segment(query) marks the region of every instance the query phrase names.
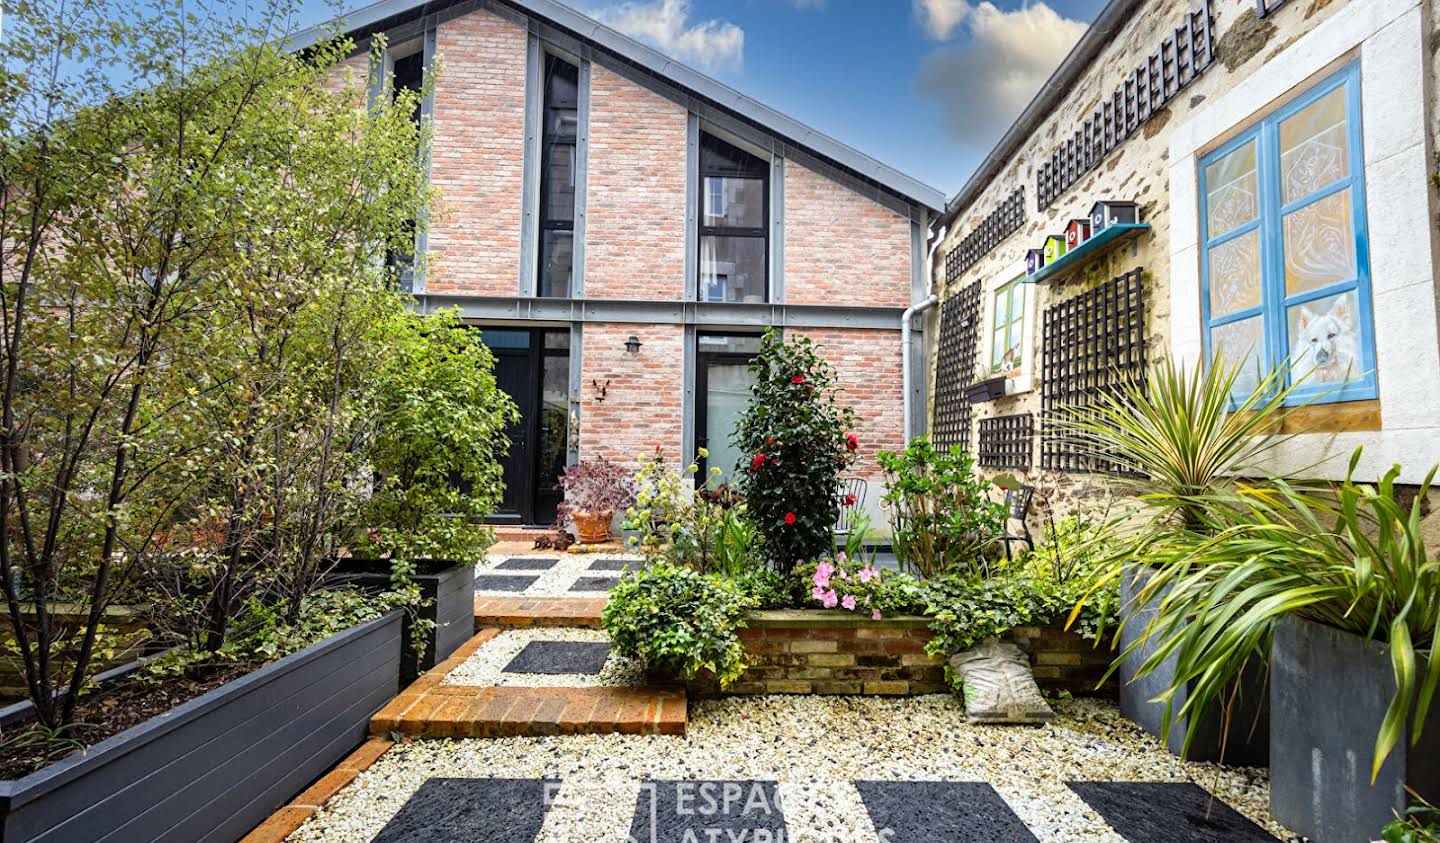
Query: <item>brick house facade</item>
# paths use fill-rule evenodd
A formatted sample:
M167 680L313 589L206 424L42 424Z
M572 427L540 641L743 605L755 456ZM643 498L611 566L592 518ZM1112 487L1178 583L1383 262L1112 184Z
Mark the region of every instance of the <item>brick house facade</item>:
M412 289L420 309L455 307L481 331L498 356L497 377L526 415L513 434L503 521L548 524L558 500L553 479L567 461L602 456L629 464L658 444L679 461L707 445L716 464L731 470L727 429L748 394L743 362L766 325L813 337L840 370L845 396L860 416L861 460L854 472L870 481L866 506L875 512L882 485L874 451L903 444L902 313L925 296L928 224L943 202L943 194L550 0L491 0L449 4L398 2L369 7L345 19L360 56L380 34L386 38L383 67L370 69L371 96L382 90L380 72L400 78L418 68L442 68L424 111L434 121L429 171L442 203L419 242ZM912 365L923 372L922 345L913 343ZM916 377L911 394L921 408L924 377Z
M1342 478L1355 447L1365 445L1358 476L1373 479L1398 462L1410 484L1440 460L1440 344L1437 334L1435 151L1435 5L1414 0L1112 0L1046 86L931 227L939 242L931 283L941 299L928 353L939 376L931 391L931 423L976 452L989 471L1035 486L1054 511L1084 510L1108 486L1105 472L1080 470L1044 438L1047 410L1105 378L1097 367L1130 365L1127 325L1143 343L1142 365L1168 357L1192 367L1219 355L1257 370L1292 365L1312 374L1287 432L1298 432L1260 468ZM1026 256L1102 201L1137 202L1141 227L1116 229L1112 235L1030 274ZM993 375L1004 379L1004 396L963 408L965 386ZM976 316L972 330L959 329L967 306ZM975 361L974 372L947 363Z

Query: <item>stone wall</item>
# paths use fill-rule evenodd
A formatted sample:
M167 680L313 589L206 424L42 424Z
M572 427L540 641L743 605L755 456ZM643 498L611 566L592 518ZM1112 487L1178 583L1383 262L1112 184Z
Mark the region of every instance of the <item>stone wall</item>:
M1144 272L1147 342L1152 362L1167 356L1170 337L1170 257L1171 223L1168 158L1171 133L1239 80L1251 75L1297 39L1346 5L1328 0L1293 0L1262 20L1257 16L1255 0L1212 0L1216 57L1211 66L1095 168L1041 211L1037 210L1036 173L1058 144L1069 137L1113 90L1200 4L1199 0L1151 0L1126 22L1039 128L1008 158L996 177L951 223L936 255L933 283L943 300L976 280L983 283L979 361L990 362L987 330L994 289L1022 273L1026 250L1041 247L1046 235L1062 233L1068 220L1086 217L1093 202L1104 199L1137 201L1150 231L1087 265L1064 286L1049 282L1029 287L1028 317L1035 324L1026 349L1034 388L974 407L974 420L1023 412L1035 413L1037 424L1030 472L1006 471L1038 489L1032 529L1040 529L1040 515L1047 507L1058 514L1095 510L1106 500L1107 484L1103 476L1039 472L1040 359L1043 309L1140 266ZM1025 220L1021 227L953 281L946 281L943 257L1019 187L1024 189ZM933 367L935 334L928 338Z
M908 695L946 692L943 660L924 653L931 636L928 617L898 616L877 620L847 612L820 610L788 610L753 612L739 634L749 657L749 668L723 693L741 695L784 693L797 694L825 694ZM1092 694L1110 662L1110 654L1058 626L1019 627L1008 637L1030 654L1035 676L1042 689ZM712 678L692 682L691 693L714 696L720 693Z

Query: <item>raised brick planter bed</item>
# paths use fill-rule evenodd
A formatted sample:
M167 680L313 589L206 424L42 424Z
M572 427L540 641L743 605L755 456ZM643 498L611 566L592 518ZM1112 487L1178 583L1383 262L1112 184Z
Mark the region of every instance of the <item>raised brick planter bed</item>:
M749 666L743 675L722 693L740 695L780 693L907 695L945 692L943 660L925 654L925 646L931 637L928 617L898 616L877 620L840 610L786 610L753 612L739 633L749 655ZM1030 654L1036 678L1042 688L1091 695L1111 661L1106 649L1094 649L1089 642L1057 625L1016 628L1009 637ZM700 677L687 684L693 696L713 696L721 693L712 677Z

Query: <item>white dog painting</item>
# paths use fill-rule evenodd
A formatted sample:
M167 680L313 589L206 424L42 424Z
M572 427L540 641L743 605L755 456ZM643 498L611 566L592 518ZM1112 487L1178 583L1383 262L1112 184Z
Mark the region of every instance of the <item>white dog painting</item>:
M1293 339L1292 364L1297 375L1309 374L1308 381L1315 383L1342 383L1360 375L1359 343L1360 339L1352 293L1337 297L1326 311L1319 313L1308 305L1301 305L1296 320L1290 327Z

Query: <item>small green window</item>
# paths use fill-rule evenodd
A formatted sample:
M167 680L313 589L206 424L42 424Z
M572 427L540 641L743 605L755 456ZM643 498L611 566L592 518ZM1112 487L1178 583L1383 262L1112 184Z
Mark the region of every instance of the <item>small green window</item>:
M1021 370L1023 359L1022 342L1026 309L1025 305L1026 287L1021 276L1009 282L996 291L994 300L991 372L1015 372Z

